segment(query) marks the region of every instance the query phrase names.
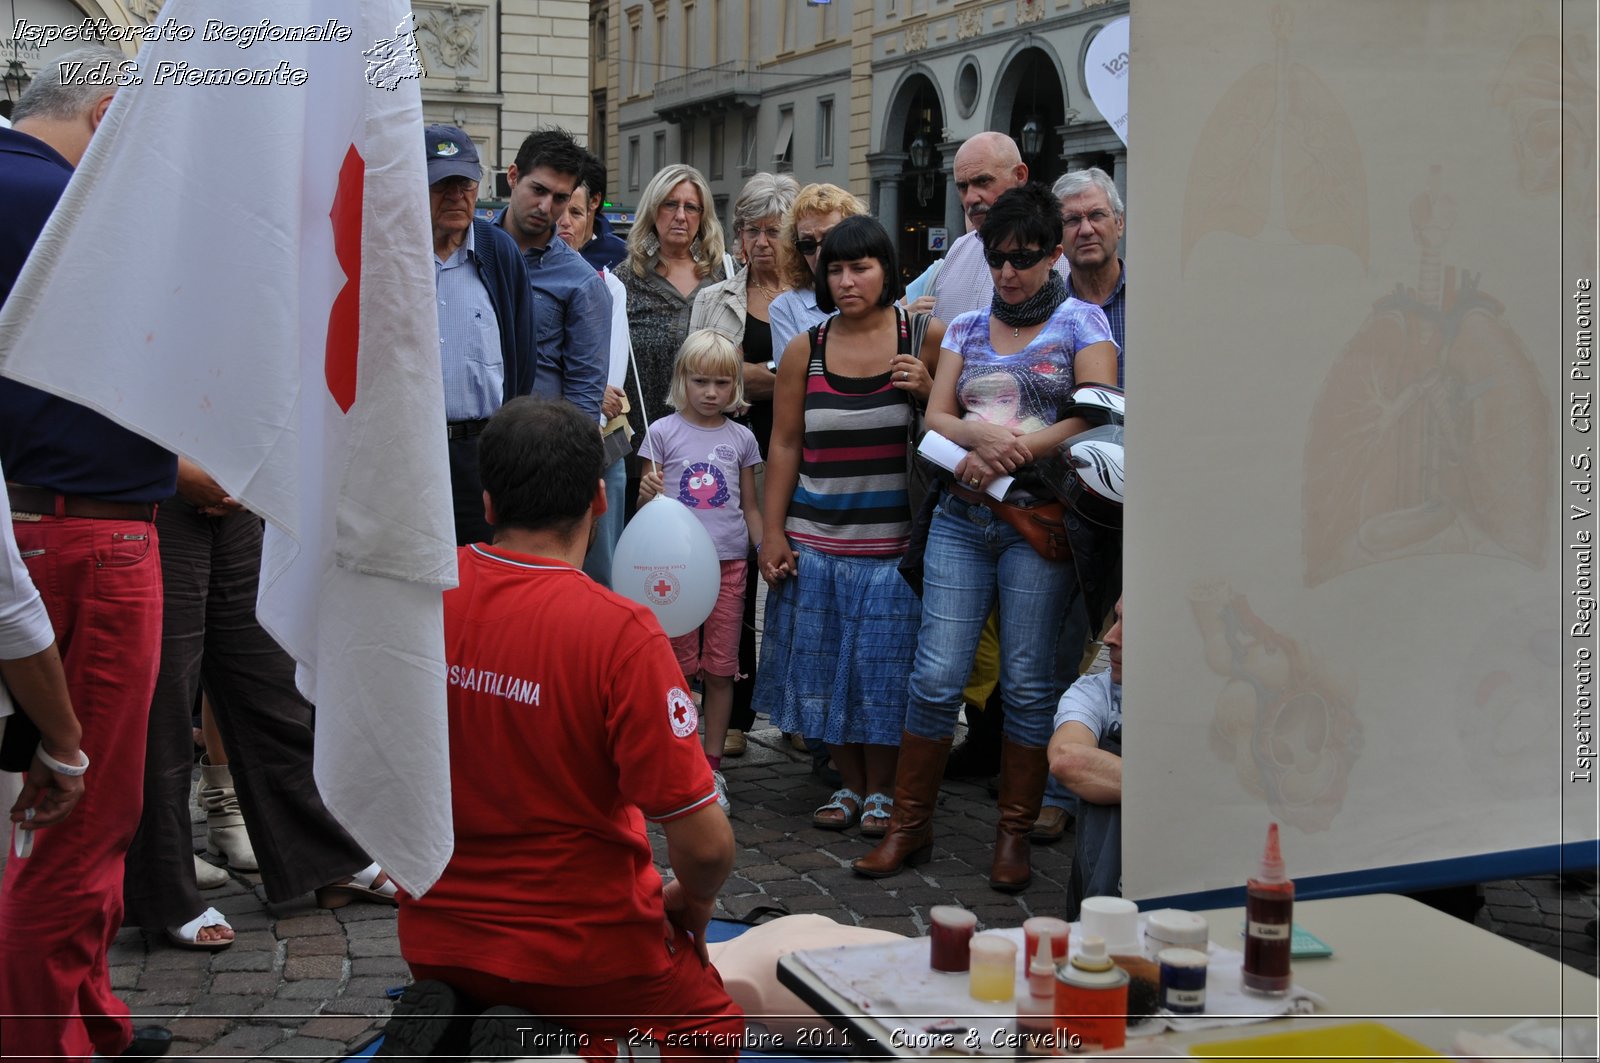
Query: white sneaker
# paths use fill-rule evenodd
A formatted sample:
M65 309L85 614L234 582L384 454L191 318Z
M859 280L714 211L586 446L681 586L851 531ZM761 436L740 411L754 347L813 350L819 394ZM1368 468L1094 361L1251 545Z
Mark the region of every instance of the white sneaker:
M725 814L731 814L731 807L727 795L727 785L723 774L719 771L714 771L713 775L717 802Z

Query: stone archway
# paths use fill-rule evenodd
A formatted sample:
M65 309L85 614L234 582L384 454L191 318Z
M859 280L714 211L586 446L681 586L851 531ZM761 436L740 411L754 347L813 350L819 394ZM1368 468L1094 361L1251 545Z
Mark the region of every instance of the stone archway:
M1034 179L1048 182L1058 176L1062 143L1060 129L1065 126L1070 97L1060 60L1048 43L1031 35L1019 42L1004 59L992 99L988 128L1007 132L1018 144Z
M928 229L943 226L946 179L938 146L944 137L946 114L942 93L932 71L920 64L912 64L901 75L890 95L880 139L881 150L870 158L877 191L878 214L895 240L902 280L914 278L943 252L930 249Z

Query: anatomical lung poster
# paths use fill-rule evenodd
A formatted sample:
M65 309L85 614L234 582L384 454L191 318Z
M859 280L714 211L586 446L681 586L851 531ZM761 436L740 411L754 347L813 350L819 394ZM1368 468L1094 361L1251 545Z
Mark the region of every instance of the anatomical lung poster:
M1591 290L1595 276L1595 8L1552 0L1211 0L1189 4L1134 0L1131 15L1125 564L1124 894L1138 899L1236 887L1255 866L1269 821L1281 823L1284 856L1298 878L1443 861L1524 853L1597 837L1593 731L1574 710L1591 705L1593 478Z

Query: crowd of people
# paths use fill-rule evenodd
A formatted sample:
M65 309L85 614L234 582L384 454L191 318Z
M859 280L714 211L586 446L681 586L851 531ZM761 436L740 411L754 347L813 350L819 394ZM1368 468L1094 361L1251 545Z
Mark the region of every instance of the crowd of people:
M0 379L0 454L9 500L0 577L0 672L21 710L6 729L0 764L26 774L11 816L24 835L49 827L32 856L8 861L0 894L0 1013L41 1017L7 1026L8 1052L69 1058L154 1050L160 1031L135 1032L110 987L105 951L123 921L157 930L177 948L227 948L233 931L199 891L217 867L192 853L187 809L201 702L210 731L202 766L209 849L234 869L259 869L269 898L399 903L401 948L418 981L397 1014L509 1008L600 1039L645 1026L672 1053L702 1053L740 1023L706 954L704 933L735 852L724 758L739 756L758 712L814 754L818 777L814 826L873 840L854 870L884 878L928 859L959 712L996 736L999 815L989 882L1007 893L1030 885L1030 841L1056 838L1074 801L1096 827L1069 899L1115 890L1120 868L1106 812L1118 802L1120 737L1120 535L1064 507L1034 469L1087 426L1069 397L1081 385L1122 386L1124 357L1123 206L1113 181L1094 168L1035 182L1010 137L984 132L961 144L952 170L969 230L907 293L892 236L847 189L760 172L740 192L726 239L706 179L690 165L670 164L649 180L625 242L604 218L605 167L560 129L530 133L517 151L505 210L478 217L482 162L464 130L436 124L424 130L441 371L461 586L445 594L446 662L527 680L534 699L451 687L448 707L456 850L440 881L421 897L400 892L323 808L310 773L315 710L295 691L292 661L255 622L262 524L207 475L82 406ZM0 138L0 194L20 208L0 243L0 298L5 297L116 90L45 75L32 82ZM610 563L626 521L657 496L677 500L707 527L720 563L717 602L701 629L668 641L648 610L609 591ZM934 474L915 454L924 430L961 449L952 471ZM396 1025L391 1050L425 1054L448 1023ZM1105 630L1111 671L1079 680L1087 647ZM673 878L663 884L643 825L661 823Z

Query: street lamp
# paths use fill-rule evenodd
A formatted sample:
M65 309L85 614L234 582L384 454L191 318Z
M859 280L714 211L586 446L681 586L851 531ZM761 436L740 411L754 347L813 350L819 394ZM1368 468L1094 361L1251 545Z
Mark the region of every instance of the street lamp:
M1033 158L1037 157L1043 148L1044 134L1042 123L1036 114L1030 114L1023 125L1019 136L1021 152L1026 157Z
M931 163L933 147L927 136L926 127L912 141L908 149L910 160L914 170L926 170Z
M12 58L7 64L3 80L7 100L18 100L32 80L23 63L17 58Z

